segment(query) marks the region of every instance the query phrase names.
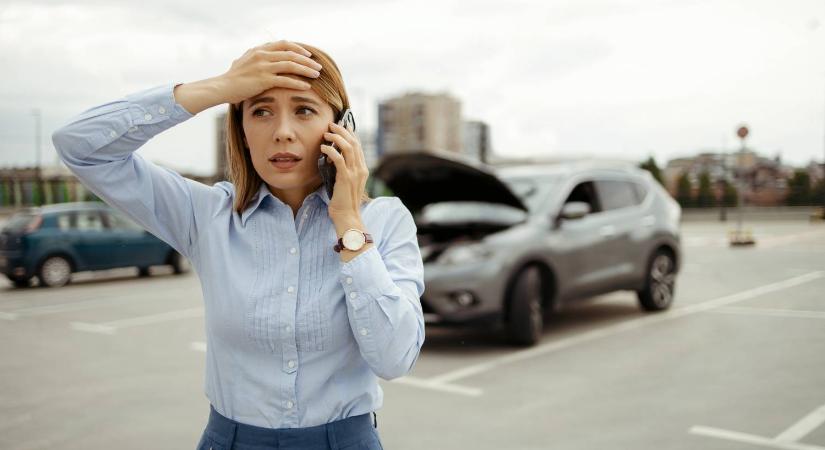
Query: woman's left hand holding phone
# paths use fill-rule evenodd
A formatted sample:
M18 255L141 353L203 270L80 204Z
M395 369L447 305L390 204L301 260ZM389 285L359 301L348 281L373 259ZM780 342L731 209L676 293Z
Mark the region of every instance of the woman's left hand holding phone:
M279 87L300 90L310 90L310 83L286 75L314 78L318 76L322 66L310 58L311 53L297 44L284 40L264 44L250 49L233 62L227 72L218 76L198 81L177 85L174 90L175 100L193 115L213 106L225 103L238 103L269 89Z

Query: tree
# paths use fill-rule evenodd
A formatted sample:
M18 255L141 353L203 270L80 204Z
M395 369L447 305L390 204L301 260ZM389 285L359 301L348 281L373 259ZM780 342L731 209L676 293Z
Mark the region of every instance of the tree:
M732 207L737 205L738 201L738 192L736 187L724 180L723 183L723 192L722 203L726 206Z
M664 184L662 177L661 172L653 156L650 156L647 160L639 165L639 167L646 170L650 172L655 179L662 185Z
M806 205L811 204L811 187L810 178L806 170L797 169L792 177L788 182L788 193L786 197L786 204L791 206Z
M817 205L821 205L825 206L825 179L822 179L817 183L812 192L811 197L811 203Z
M692 193L692 186L686 172L683 172L679 177L677 183L677 187L676 200L683 208L688 207L694 206L694 203Z
M711 188L710 175L706 172L702 172L699 179L699 187L698 194L696 200L696 205L699 207L710 207L714 205L715 201Z

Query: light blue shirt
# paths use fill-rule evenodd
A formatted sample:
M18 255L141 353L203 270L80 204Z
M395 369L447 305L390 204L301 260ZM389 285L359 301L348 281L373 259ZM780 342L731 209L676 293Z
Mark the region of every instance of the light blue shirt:
M239 422L269 428L310 427L380 409L384 396L377 377L389 380L410 373L416 362L426 334L420 298L424 291L423 265L412 215L397 197L379 197L361 206L361 218L375 245L344 264L333 249L338 237L327 210L329 199L323 187L308 195L296 215L262 183L252 204L240 214L233 211L234 187L229 181L207 186L144 159L134 151L157 134L193 116L173 99L173 82L86 110L54 133L52 139L63 162L94 194L124 213L188 258L199 277L203 293L207 342L205 394L218 412Z

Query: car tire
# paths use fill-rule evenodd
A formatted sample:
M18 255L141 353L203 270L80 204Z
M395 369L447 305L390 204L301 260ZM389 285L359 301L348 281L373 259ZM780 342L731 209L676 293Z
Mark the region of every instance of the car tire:
M169 257L169 263L172 267L174 274L182 274L188 272L190 268L188 260L178 252L172 251Z
M661 249L656 251L648 263L644 287L637 292L640 307L644 310L649 311L659 311L667 309L673 304L676 270L675 260L672 253Z
M60 287L69 283L71 279L72 269L71 263L66 257L54 255L46 258L40 265L37 273L40 284L46 287Z
M138 267L138 276L141 277L148 277L150 276L150 272L149 267Z
M517 276L513 284L508 303L508 320L506 326L506 333L509 342L516 345L527 346L536 344L541 338L543 331L542 290L541 275L538 267L531 266L522 270Z

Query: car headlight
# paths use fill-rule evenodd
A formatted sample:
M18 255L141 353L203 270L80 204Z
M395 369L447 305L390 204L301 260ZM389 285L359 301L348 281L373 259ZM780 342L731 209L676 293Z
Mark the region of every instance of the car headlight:
M491 257L493 252L484 244L476 243L471 244L455 244L444 251L438 258L438 262L443 264L456 265L472 263Z

